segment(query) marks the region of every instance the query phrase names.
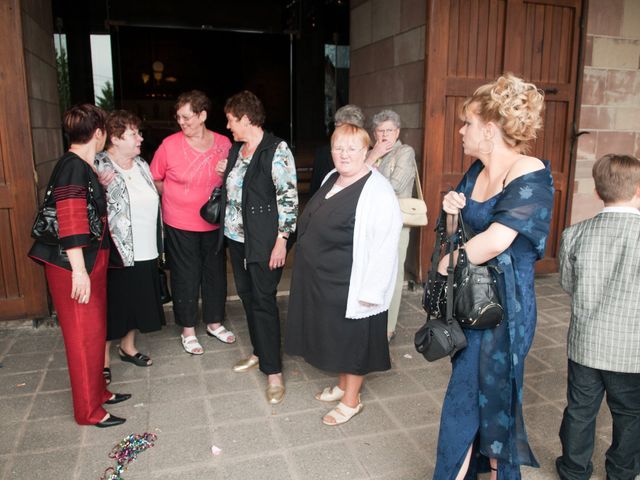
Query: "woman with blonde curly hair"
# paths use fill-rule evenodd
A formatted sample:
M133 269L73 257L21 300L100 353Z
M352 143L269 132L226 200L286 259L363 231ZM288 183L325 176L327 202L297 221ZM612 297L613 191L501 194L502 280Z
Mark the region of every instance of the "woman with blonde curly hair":
M548 162L525 154L528 145L542 125L543 96L535 86L508 73L493 82L482 86L463 104L461 116L464 123L461 129L464 153L477 158L454 191L449 192L443 199L443 209L448 215L448 226L452 232L459 213L476 234L465 244L469 261L475 264L489 264L498 267L496 277L500 299L505 311L505 320L493 329L465 331L469 346L453 357L451 377L443 404L434 479L476 479L478 473L491 470L491 480L520 480L520 465L538 466L527 440L522 411L524 360L532 342L536 323L536 309L534 287L534 265L544 254L553 203L553 182ZM445 275L449 259L447 254L438 265L439 272Z

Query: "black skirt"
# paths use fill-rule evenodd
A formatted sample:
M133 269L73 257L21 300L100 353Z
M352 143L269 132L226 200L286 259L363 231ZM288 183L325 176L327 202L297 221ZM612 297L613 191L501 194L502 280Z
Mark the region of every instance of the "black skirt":
M337 174L325 183L309 202L299 219L297 242L286 325L285 350L288 354L301 356L310 364L325 371L363 375L371 372L387 370L391 368L387 338L387 311L362 319L345 318L353 251L353 235L355 223L355 213L360 194L368 177L363 178L328 199L324 198L337 178Z
M161 299L160 281L157 259L145 261L136 261L133 266L109 269L107 280L107 340L113 340L122 338L130 331L136 329L143 333L160 330L162 326L166 324Z

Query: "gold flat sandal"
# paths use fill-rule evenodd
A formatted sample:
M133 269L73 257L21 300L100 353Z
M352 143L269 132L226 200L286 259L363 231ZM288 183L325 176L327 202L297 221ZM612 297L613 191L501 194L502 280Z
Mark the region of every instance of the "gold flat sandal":
M259 364L259 359L250 357L237 362L234 366L233 369L234 372L243 373L248 371L253 368L257 367Z
M280 403L284 399L285 393L285 389L284 385L274 385L268 384L266 391L266 397L269 404L275 405Z

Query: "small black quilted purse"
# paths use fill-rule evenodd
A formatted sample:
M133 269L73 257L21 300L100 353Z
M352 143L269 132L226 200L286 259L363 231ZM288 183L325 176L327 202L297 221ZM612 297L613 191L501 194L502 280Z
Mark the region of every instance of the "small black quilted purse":
M494 328L500 324L504 317L504 310L500 302L494 275L501 272L497 266L485 264L477 265L470 262L467 256L465 246L470 237L469 232L463 221L462 214L458 214L458 259L454 275L454 296L453 315L463 328L476 329L483 329Z
M422 354L427 361L434 361L448 356L452 357L467 346L467 341L463 331L453 316L454 269L453 254L449 259L448 274L445 285L441 288L439 283L437 287L438 291L427 294L423 299L423 305L427 311L427 321L416 333L414 337L414 344L417 351ZM425 290L436 288L436 282L441 280L437 277L445 278L437 273L437 268L441 255L442 246L441 237L437 235L435 247L432 256L432 263L429 278L433 282L425 286ZM450 250L454 249L453 236L449 240ZM444 295L444 300L440 298ZM426 304L424 298L427 298Z

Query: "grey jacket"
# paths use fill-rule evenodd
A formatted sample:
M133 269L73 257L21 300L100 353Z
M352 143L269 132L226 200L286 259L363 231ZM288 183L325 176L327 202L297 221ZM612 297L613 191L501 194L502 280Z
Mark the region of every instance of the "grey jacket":
M398 139L390 151L385 156L381 157L377 163L378 170L383 176L389 180L396 194L397 198L411 198L413 195L416 170L415 151L411 146L404 144Z
M572 296L571 318L568 337L568 357L575 362L591 368L617 372L640 373L640 216L633 213L605 211L590 219L569 227L563 232L559 256L560 264L560 279L562 288Z
M130 200L125 181L121 174L114 168L106 150L97 154L95 161L96 166L100 172L109 168L117 173L107 188L107 210L109 230L114 244L119 253L125 267L134 265L134 256L133 233L130 206ZM143 177L153 190L157 193L148 164L141 157L135 157L134 162L135 166L140 169ZM161 256L163 252L162 237L162 226L160 207L157 212L149 212L149 215L156 215L158 224L157 235L158 251Z

